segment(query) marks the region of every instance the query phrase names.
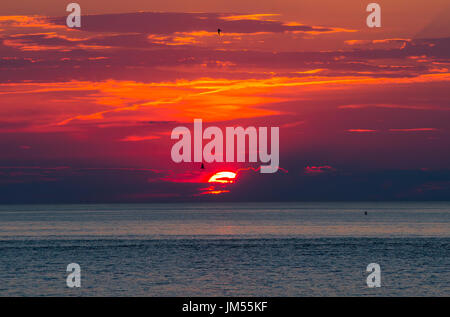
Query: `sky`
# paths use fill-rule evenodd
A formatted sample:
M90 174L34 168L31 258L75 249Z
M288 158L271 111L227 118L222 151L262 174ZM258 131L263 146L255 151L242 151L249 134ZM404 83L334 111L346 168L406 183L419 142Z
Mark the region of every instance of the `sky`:
M381 28L369 28L366 24L368 1L303 0L259 1L248 0L208 1L201 0L129 1L78 1L81 7L81 28L67 28L67 2L58 0L22 0L0 2L0 203L74 203L240 201L309 201L450 200L450 101L450 6L447 0L381 1ZM176 163L171 160L172 128L183 126L193 129L193 119L202 119L204 127L280 127L280 168L276 174L261 174L258 169L261 163L206 163L202 170L199 163ZM235 177L223 179L214 174L231 171Z

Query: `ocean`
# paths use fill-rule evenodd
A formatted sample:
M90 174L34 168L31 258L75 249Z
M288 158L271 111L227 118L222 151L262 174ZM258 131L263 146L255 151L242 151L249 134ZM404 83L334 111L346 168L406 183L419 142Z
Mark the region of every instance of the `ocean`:
M371 203L340 203L260 203L61 205L0 205L0 296L277 296L450 296L450 202ZM69 288L66 284L68 263L78 263L81 269L81 288ZM366 266L371 263L379 263L381 270L381 287L368 288Z

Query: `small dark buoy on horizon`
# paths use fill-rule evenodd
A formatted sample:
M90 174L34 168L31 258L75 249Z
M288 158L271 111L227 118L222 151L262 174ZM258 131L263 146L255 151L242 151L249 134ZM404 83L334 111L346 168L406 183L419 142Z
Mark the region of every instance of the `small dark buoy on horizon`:
M366 212L365 210L364 215L368 215L367 210Z
M201 169L205 169L203 162L201 165Z

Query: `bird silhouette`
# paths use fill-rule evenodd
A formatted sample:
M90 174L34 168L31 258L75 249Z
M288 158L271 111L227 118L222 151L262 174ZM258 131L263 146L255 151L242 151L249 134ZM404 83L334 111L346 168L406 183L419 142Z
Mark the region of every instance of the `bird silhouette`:
M219 36L220 36L222 31L219 27L217 31Z

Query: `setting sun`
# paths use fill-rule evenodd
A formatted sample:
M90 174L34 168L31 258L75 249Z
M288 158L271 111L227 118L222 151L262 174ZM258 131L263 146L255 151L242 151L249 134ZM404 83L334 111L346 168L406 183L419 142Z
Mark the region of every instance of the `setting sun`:
M208 182L213 183L232 183L234 182L236 177L236 173L227 171L222 171L224 172L219 172L213 175L208 181Z

